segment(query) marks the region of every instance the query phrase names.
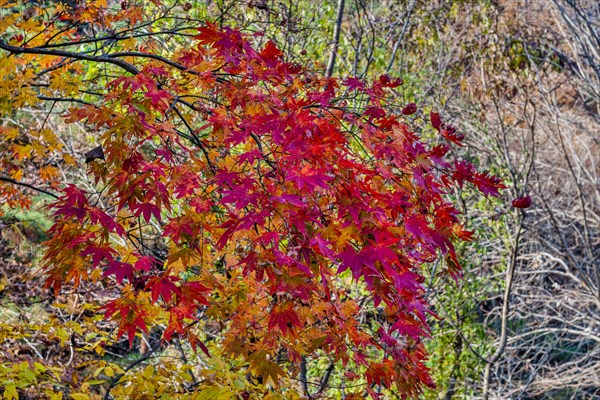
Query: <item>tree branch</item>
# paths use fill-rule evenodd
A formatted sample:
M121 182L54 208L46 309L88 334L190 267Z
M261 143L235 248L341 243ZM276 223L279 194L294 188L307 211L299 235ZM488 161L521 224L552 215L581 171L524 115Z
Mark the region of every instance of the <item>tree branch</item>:
M36 47L28 48L9 45L6 41L0 40L0 49L6 50L12 54L42 54L81 60L112 64L120 67L134 75L139 74L139 70L133 65L122 60L105 55L101 56L96 56L62 50L56 50Z
M18 181L14 179L6 177L1 177L0 175L0 181L2 181L20 186L26 187L28 188L39 192L50 196L56 199L59 199L59 196L53 193L41 188L39 188L30 184Z

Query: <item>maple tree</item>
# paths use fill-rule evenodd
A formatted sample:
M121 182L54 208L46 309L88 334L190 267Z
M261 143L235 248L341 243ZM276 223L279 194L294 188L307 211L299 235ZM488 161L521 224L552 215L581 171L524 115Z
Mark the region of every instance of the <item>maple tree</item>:
M453 243L472 240L448 194L457 186L471 185L487 196L497 196L503 185L499 179L452 155L451 145L461 146L463 138L435 112L421 111L415 103L398 105L391 95L403 80L383 75L370 82L356 78L326 78L320 71L286 61L274 42L204 21L174 17L176 11L189 11L188 4L109 4L103 0L22 9L3 0L1 6L12 10L0 19L2 106L0 195L10 207L31 205L31 196L21 191L24 186L54 197L49 207L54 219L43 260L47 286L58 296L65 285L91 284L111 289L114 297L104 300L97 312L117 325L113 340L125 335L131 347L137 335L162 326L161 343L184 339L216 364L235 359L237 394L243 397L280 389L289 397L300 396L289 379L296 376L306 385L306 359L324 357L341 366L347 380L367 379L354 393L382 397L374 387L394 388L403 396L417 396L425 386L434 386L427 370L423 339L428 336L427 317L436 316L424 299L422 264L445 260L447 273L458 279L461 271ZM84 155L92 185L63 181L59 168L75 168L78 161L56 133L43 128L27 131L10 119L26 118L19 109L65 102L64 123L81 126L95 136L96 147ZM370 302L378 314L368 324L361 320L358 311ZM126 371L108 382L105 399ZM174 29L167 21L180 18L189 25ZM209 343L209 333L219 342ZM168 46L159 37L168 36Z

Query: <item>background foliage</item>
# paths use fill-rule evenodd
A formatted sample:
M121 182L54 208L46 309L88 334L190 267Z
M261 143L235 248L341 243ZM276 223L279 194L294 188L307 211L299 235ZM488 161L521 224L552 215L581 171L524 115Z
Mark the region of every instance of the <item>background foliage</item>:
M429 365L437 388L422 395L427 398L591 398L600 395L599 335L600 276L598 271L600 210L597 125L600 118L599 8L595 2L568 0L530 1L356 1L345 2L334 76L371 78L386 72L405 81L395 92L400 107L414 101L423 115L437 109L467 137L461 156L501 176L508 186L504 204L483 201L467 188L452 194L478 240L458 248L465 275L457 284L438 271L443 267L435 262L425 267L426 296L442 319L430 321L434 328L426 345L431 355ZM4 214L1 221L3 262L0 336L4 341L0 374L5 397L39 397L101 398L109 387L116 398L171 397L183 386L197 398L234 398L242 394L290 398L305 395L341 398L365 386L365 381L348 382L337 365L324 358L303 361L308 389L299 375L281 377L289 391L277 393L239 373L246 367L221 356L214 339L205 341L210 358L177 340L165 347L159 340L160 330L136 336L131 350L126 339L115 340L115 327L95 312L97 306L116 296L115 289L91 283L65 287L58 296L44 289L37 246L51 223L43 206L51 198L48 194L35 197L15 180L55 194L63 181L75 181L92 192L97 184L87 176L83 154L99 144L98 133L78 123L65 124L61 118L70 106L97 102L97 94L113 76L102 64L63 63L60 68L44 72L48 79L39 86L28 84L36 79L24 64L34 59L16 58L3 51L0 68L13 74L1 82L2 137L0 141ZM272 39L289 59L316 70L326 67L339 4L327 1L317 8L313 2L225 1L162 2L156 9L170 10L150 28L143 26L145 14L132 6L154 7L141 2L91 2L77 24L66 17L59 25L76 33L70 39L102 37L112 33L94 29L94 5L130 13L128 23L142 28L104 45L116 53L145 46L169 57L186 42L187 31L210 19L219 27L234 26L245 32L265 34L254 38L259 48ZM36 24L31 11L38 3L5 4L1 15L2 39L9 45L38 45L46 26ZM527 194L534 199L527 210L511 209L507 200ZM90 40L71 49L92 56L105 50ZM365 302L358 318L376 321L376 308ZM200 330L219 334L221 327L205 323ZM365 296L364 289L352 286L352 296ZM151 244L158 253L165 247L158 238ZM69 13L76 4L55 4Z

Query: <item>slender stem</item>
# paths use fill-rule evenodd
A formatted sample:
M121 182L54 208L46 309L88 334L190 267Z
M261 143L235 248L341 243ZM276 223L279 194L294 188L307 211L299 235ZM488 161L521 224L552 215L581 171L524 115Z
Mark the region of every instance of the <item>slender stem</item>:
M484 374L482 399L487 400L489 397L489 389L491 378L491 368L500 358L504 352L508 338L508 317L510 309L510 300L516 267L519 248L520 238L523 228L523 212L521 211L516 234L513 241L508 269L506 277L505 288L501 316L501 325L500 342L495 352L488 358Z
M333 47L330 54L329 60L326 71L326 77L331 77L334 69L336 58L339 45L339 40L343 15L345 0L338 0L338 4L337 13L336 23L334 28L333 43Z
M390 61L386 69L386 73L389 73L394 63L399 46L401 42L402 42L410 22L411 15L415 7L416 0L412 0L409 4L405 19L404 24L400 33L394 45Z

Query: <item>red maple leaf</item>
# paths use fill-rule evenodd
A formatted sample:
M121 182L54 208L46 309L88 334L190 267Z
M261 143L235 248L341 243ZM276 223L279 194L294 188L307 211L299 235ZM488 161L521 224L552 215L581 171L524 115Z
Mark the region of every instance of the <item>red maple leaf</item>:
M112 261L114 256L117 252L108 245L101 246L95 245L91 245L87 247L81 252L82 256L92 255L92 266L94 267L98 266L101 262L105 260Z
M150 256L143 256L138 259L135 263L135 269L138 271L150 271L154 265L156 265L158 261L154 257Z
M354 77L355 78L348 78L342 83L348 87L349 91L359 90L363 90L365 86L364 82L358 78Z
M161 295L163 300L168 304L171 300L173 295L181 295L181 292L178 286L176 286L174 282L180 281L180 278L169 274L167 270L163 275L154 277L149 280L146 285L146 290L151 289L151 294L152 302L155 303Z
M217 26L209 23L204 27L198 28L199 34L195 37L201 44L212 45L219 41L222 38L223 34L218 28Z
M523 196L513 199L512 202L512 206L515 208L527 208L531 206L532 202L532 200L530 196L526 195L527 196Z
M206 296L211 290L211 289L199 282L191 281L183 282L179 288L180 290L182 301L193 302L200 304L206 305L210 305L210 303L206 297Z
M146 310L140 305L133 300L128 298L121 298L109 302L100 308L105 310L105 318L109 318L118 315L119 327L117 334L117 338L121 337L127 331L130 347L132 347L136 332L138 328L147 333L149 332L144 318L147 314Z
M284 303L276 305L271 311L269 318L269 323L268 325L269 329L272 329L277 326L284 336L288 332L293 333L295 328L301 328L303 324L301 322L298 316L293 308L293 303L289 302Z
M95 224L99 223L110 232L114 232L121 236L125 235L125 229L110 216L102 210L98 208L94 207L89 207L87 211L91 222Z
M440 118L439 114L432 112L430 112L430 116L431 124L436 130L440 131L440 128L442 124L441 118Z
M276 45L273 41L269 40L266 44L264 48L260 53L260 57L261 56L265 62L267 66L272 67L276 65L280 61L283 56L283 54Z
M404 107L401 112L405 115L410 115L414 114L417 110L417 107L415 103L410 103Z
M133 267L131 264L114 260L108 264L108 268L104 272L103 276L107 277L111 275L115 275L117 281L120 285L125 277L131 282L133 280L134 272Z
M135 210L135 217L139 217L141 214L148 223L153 215L160 223L161 219L161 212L160 208L156 205L151 203L138 203L131 208Z

